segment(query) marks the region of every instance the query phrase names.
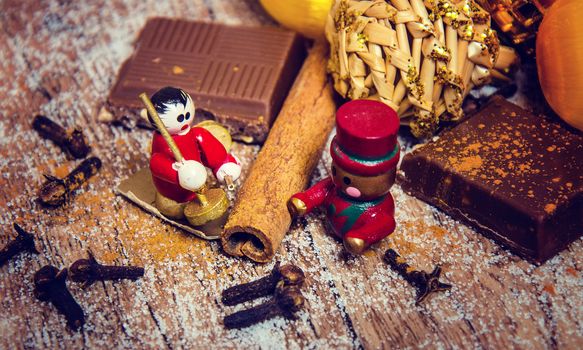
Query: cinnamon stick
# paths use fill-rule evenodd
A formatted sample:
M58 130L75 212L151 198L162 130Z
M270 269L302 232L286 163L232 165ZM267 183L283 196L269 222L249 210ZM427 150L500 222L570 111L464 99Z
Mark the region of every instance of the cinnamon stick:
M245 256L257 262L267 262L275 255L292 221L286 205L291 195L305 188L320 157L328 135L333 128L335 111L332 88L328 81L326 73L327 57L327 45L323 42L316 42L310 52L277 118L265 143L251 169L248 177L241 188L236 202L221 237L223 248L229 254L236 256Z

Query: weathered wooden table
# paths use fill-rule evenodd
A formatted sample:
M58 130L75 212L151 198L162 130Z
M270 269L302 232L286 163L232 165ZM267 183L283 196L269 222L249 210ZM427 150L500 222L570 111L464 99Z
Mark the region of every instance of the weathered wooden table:
M113 188L124 178L148 164L149 131L131 131L95 122L97 113L104 102L121 62L132 53L132 41L149 16L174 16L231 23L274 25L256 1L185 0L169 1L105 0L87 1L29 1L6 0L0 3L0 168L1 246L16 235L10 226L16 221L35 234L41 255L21 255L0 269L0 348L283 348L418 348L583 348L583 240L578 240L558 256L540 267L531 265L432 208L408 196L396 186L392 191L397 203L398 230L389 239L358 259L344 254L341 245L326 234L319 213L293 225L277 258L300 265L309 276L304 292L308 303L296 322L276 319L239 331L226 331L221 324L223 316L241 308L223 307L218 296L223 288L267 274L273 264L261 265L223 255L219 242L208 242L186 234L157 220L114 194ZM103 263L145 265L146 276L138 281L97 283L84 290L74 283L68 286L86 312L86 324L81 332L70 331L54 307L33 298L32 275L42 266L49 263L61 268L86 255L89 249ZM45 173L62 177L76 166L53 143L41 139L30 127L36 113L46 114L69 127L80 125L94 148L92 153L104 161L103 169L68 205L57 209L44 209L34 200ZM428 270L436 263L444 266L445 280L455 285L450 292L433 295L422 307L414 304L415 291L381 261L381 255L391 245L416 266ZM249 164L259 148L237 144L234 152ZM321 177L329 160L324 157L313 179Z

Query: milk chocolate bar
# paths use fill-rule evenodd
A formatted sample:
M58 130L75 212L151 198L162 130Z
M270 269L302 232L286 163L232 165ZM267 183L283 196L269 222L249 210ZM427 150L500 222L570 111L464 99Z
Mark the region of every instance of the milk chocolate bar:
M532 114L501 98L494 97L486 107L468 120L445 132L435 141L419 148L404 157L401 167L400 182L404 191L441 209L455 218L465 222L522 256L537 262L544 262L583 234L583 134L556 120Z
M134 113L143 107L137 96L143 91L150 95L162 87L171 86L183 88L193 97L198 112L209 114L221 123L227 126L235 138L253 142L263 142L286 97L306 55L303 40L296 33L273 27L242 27L174 19L157 18L148 20L137 41L135 52L122 66L108 100L110 109L116 114L134 109Z

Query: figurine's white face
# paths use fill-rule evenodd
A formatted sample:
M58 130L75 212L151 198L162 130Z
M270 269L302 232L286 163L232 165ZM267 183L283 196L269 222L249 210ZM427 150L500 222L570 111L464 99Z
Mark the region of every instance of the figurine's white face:
M188 133L194 121L195 106L189 94L186 105L180 104L182 103L168 105L166 106L167 110L163 113L159 114L160 118L171 135L181 134L182 135Z

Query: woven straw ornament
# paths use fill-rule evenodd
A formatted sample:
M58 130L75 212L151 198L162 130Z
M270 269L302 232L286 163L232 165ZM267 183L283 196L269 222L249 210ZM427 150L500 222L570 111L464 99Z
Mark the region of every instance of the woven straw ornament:
M436 131L440 121L457 121L464 115L461 106L464 98L474 86L482 85L494 77L508 79L500 72L508 69L518 59L513 49L500 45L495 31L491 29L490 15L472 0L391 0L361 1L336 0L329 14L326 26L326 37L331 46L328 68L333 77L335 89L345 98L354 99L368 98L382 101L397 111L403 124L408 124L416 138L429 137Z

